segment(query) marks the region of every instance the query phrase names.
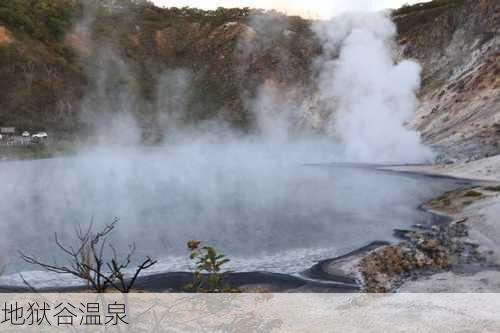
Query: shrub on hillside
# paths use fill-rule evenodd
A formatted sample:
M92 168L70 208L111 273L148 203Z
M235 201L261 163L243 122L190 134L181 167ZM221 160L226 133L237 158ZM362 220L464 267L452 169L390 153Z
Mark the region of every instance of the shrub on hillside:
M10 28L28 33L33 34L40 39L60 38L71 24L72 17L78 7L78 3L73 0L40 0L34 1L18 0L0 1L0 20L6 23Z

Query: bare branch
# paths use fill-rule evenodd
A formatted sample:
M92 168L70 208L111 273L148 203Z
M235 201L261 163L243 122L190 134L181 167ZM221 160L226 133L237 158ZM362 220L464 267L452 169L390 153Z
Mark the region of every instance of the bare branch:
M60 266L39 261L36 257L27 255L20 251L21 259L28 263L42 267L47 270L57 273L74 275L86 281L91 288L98 292L105 292L110 286L124 293L130 292L139 275L142 271L153 266L157 262L148 257L138 266L132 278L127 282L125 278L124 271L128 268L132 261L132 257L136 248L135 243L129 246L129 252L121 261L118 257L118 253L111 243L109 246L113 255L110 261L104 260L105 250L105 245L108 244L108 236L114 229L118 221L116 217L111 224L104 227L102 231L93 233L93 217L88 228L84 231L79 225L75 230L76 238L78 239L79 245L76 250L70 246L66 246L60 242L57 233L55 235L55 242L59 249L69 257L69 266Z
M28 287L30 291L34 293L38 293L37 289L34 287L28 282L27 281L21 273L19 273L19 275L21 278L24 284Z
M139 275L142 271L147 269L151 267L157 263L157 260L152 260L152 259L148 257L142 264L138 266L134 275L130 281L127 290L123 292L129 292L132 288L136 281Z

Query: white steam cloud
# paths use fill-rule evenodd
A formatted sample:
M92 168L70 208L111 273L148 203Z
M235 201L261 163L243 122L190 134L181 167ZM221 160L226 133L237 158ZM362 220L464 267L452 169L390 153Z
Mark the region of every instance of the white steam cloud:
M353 13L341 15L330 20L317 22L313 28L323 47L323 52L315 61L317 75L314 80L315 92L308 98L311 103L301 103L304 99L304 92L292 84L280 89L280 84L267 79L250 103L256 116L259 133L272 140L312 140L316 142L310 151L316 151L320 143L324 144L325 135L329 138L330 151L329 160L339 162L380 163L418 163L431 161L434 155L430 148L423 144L419 133L404 126L411 119L417 106L416 93L420 86L420 65L414 61L406 59L396 64L394 51L395 45L396 28L386 13ZM268 28L258 20L252 20L252 30L266 32ZM247 47L256 53L255 42ZM322 128L323 137L319 138L317 128ZM267 32L266 36L274 35Z
M358 13L339 16L330 21L318 23L314 29L323 42L324 54L316 61L320 73L318 83L320 99L327 101L332 109L331 126L336 135L340 138L345 159L354 162L404 163L428 161L434 157L432 151L422 144L419 133L405 127L405 122L411 119L417 105L416 92L420 85L420 65L412 60L404 60L399 63L395 63L393 52L393 41L396 35L396 28L388 16L382 13Z

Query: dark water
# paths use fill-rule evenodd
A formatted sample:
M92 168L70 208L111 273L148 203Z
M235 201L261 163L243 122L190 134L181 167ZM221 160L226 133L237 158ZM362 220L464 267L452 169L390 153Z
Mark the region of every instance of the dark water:
M393 229L430 221L430 214L417 209L422 202L442 192L460 186L455 180L381 172L373 170L331 165L306 165L283 158L273 158L265 154L252 154L247 151L220 152L192 151L187 152L151 151L118 153L100 152L77 157L0 163L0 197L1 253L7 253L8 272L31 269L18 259L17 250L35 254L41 259L61 262L62 258L53 241L53 233L58 232L61 239L70 243L77 225L87 225L92 218L98 228L110 222L116 217L121 218L112 240L120 249L126 249L126 244L136 242L138 256L149 255L162 259L156 270L186 269L188 264L185 243L191 239L203 240L217 247L233 258L232 267L239 270L266 270L291 273L307 268L315 261L336 256L376 240L391 240Z

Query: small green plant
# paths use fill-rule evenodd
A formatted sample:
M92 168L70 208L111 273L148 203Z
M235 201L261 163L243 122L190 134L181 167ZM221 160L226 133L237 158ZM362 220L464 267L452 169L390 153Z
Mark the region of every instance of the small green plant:
M489 187L485 187L484 190L498 192L500 192L500 186L487 186Z
M185 291L208 293L220 293L239 292L238 288L233 288L224 282L224 277L231 271L223 271L223 266L230 261L225 255L219 252L213 246L201 246L201 241L196 240L192 240L186 243L189 251L190 251L190 259L195 262L195 267L193 275L193 282L184 287Z
M464 196L467 197L478 197L482 196L482 193L478 191L473 190L469 190L471 191L466 192Z

